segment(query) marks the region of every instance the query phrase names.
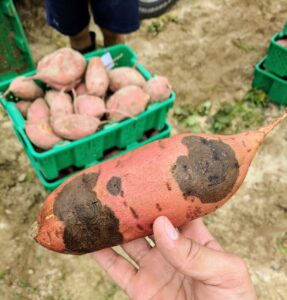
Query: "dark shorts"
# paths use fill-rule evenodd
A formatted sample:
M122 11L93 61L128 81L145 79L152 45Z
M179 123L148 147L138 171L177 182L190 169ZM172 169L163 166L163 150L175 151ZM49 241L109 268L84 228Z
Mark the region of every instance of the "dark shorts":
M70 36L75 35L82 31L89 23L90 19L89 8L89 2L91 6L91 11L93 15L95 23L100 27L121 34L127 34L137 30L139 27L139 0L60 0L45 0L45 4L48 23L51 26L61 33Z

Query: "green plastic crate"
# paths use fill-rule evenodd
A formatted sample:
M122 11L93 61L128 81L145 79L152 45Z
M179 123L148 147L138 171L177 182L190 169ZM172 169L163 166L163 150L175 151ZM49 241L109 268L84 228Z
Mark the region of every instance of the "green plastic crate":
M166 138L170 136L171 131L171 127L169 123L167 122L161 132L157 133L156 135L152 136L147 139L146 140L134 143L128 146L123 150L116 154L111 156L108 158L96 161L84 167L83 169L85 169L93 165L115 158L142 146L160 139ZM78 171L61 178L52 181L48 181L38 169L35 169L36 174L44 187L48 192L50 192L57 188L58 186L68 179L68 178L81 171L82 170L78 170Z
M287 48L277 43L277 41L283 39L287 39L287 22L282 32L276 34L272 37L271 42L268 49L266 61L264 63L264 67L276 75L282 77L286 77L287 75Z
M25 121L16 106L14 102L0 99L2 104L12 121L14 130L26 153L30 159L35 170L39 170L47 180L52 180L58 177L60 171L69 167L73 167L80 168L103 157L105 151L115 147L123 149L129 145L138 141L144 136L144 133L150 130L161 130L164 128L169 110L173 105L176 93L172 92L171 97L162 102L154 103L150 104L144 112L136 116L136 119L127 119L117 123L107 124L99 131L94 134L79 140L55 145L54 148L43 152L37 152L25 133ZM117 45L112 47L99 50L89 54L86 56L87 60L94 56L101 56L107 52L109 52L113 58L117 57L121 54L123 54L121 58L117 62L117 66L134 66L138 56L128 47L124 45ZM137 64L138 71L147 79L153 77L141 64ZM0 90L6 90L11 81L5 81L0 86ZM30 71L29 76L35 73Z
M32 57L25 34L12 0L0 0L0 38L1 42L0 49L0 81L10 79L24 72L36 69Z
M263 58L256 66L254 76L252 84L253 87L256 88L263 90L268 96L271 101L277 104L282 105L287 105L287 80L285 80L269 72L264 69L265 61L266 58Z

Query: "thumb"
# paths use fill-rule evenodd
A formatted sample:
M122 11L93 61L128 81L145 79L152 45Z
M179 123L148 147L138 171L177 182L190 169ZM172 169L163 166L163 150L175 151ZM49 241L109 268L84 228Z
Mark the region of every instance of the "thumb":
M189 239L178 233L167 217L158 217L153 226L155 239L157 248L168 262L177 270L195 280L218 286L223 286L227 288L233 288L228 284L240 284L243 276L249 277L247 269L242 259L235 255L205 247L190 239Z

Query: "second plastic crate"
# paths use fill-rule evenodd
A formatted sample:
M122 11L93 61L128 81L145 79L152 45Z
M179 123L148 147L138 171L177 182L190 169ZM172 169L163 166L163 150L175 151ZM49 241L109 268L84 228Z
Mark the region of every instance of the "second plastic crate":
M287 23L286 23L284 28L281 32L274 35L271 40L268 50L266 59L264 63L264 67L269 71L280 77L286 77L287 75ZM283 39L284 45L279 44L278 41Z
M253 88L257 88L263 90L268 96L271 101L277 104L282 105L287 105L287 80L285 80L267 71L264 67L265 63L264 63L266 58L263 58L256 66L254 76L252 84Z
M80 168L103 157L105 151L115 147L123 149L129 145L138 141L143 137L144 133L150 130L161 130L164 128L169 110L173 105L175 98L175 94L173 91L169 98L161 102L151 103L143 113L137 115L135 119L127 119L117 123L105 125L101 130L92 135L76 141L62 143L47 151L39 152L32 144L28 138L25 131L25 121L16 106L14 102L0 99L2 104L12 121L14 130L26 153L30 159L34 169L42 173L47 180L52 180L58 177L60 171L68 167L73 167ZM127 46L123 45L117 45L112 47L99 50L92 53L86 56L87 60L94 56L101 56L109 52L113 58L121 56L116 62L116 66L134 66L137 60L137 56L134 51ZM141 64L137 64L137 69L146 79L150 79L152 76ZM6 90L11 81L5 81L0 86L0 90ZM33 71L28 75L34 75Z

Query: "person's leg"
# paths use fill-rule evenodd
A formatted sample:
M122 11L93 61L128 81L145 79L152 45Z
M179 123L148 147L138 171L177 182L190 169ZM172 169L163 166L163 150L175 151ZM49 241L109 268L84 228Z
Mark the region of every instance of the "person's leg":
M69 36L70 42L71 47L75 50L85 53L95 50L96 46L96 40L95 33L89 31L89 25L82 30L82 31L75 35L71 36Z
M88 0L45 0L45 5L48 24L58 31L64 35L69 36L71 47L74 49L84 53L90 51L92 51L95 47L95 34L89 32L89 24L90 18L88 6Z
M106 47L108 46L117 45L115 44L125 43L126 39L126 35L122 34L119 34L111 31L104 28L100 28L103 34L104 40L104 44Z
M100 0L91 0L91 4L92 10L94 17L95 23L101 28L104 38L104 44L106 47L120 43L124 43L126 39L126 35L137 30L140 24L139 19L139 4L138 0L116 0L112 1Z

